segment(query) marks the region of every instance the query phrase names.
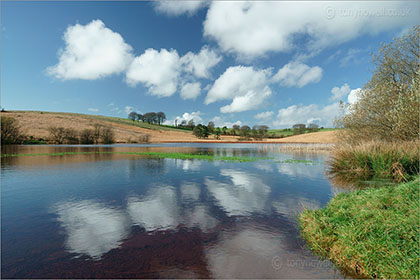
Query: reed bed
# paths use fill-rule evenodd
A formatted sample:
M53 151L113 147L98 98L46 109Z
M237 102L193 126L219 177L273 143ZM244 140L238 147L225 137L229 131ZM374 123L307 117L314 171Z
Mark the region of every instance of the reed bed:
M419 142L417 141L394 143L379 142L375 141L353 146L349 145L345 145L338 147L332 151L330 160L328 173L334 180L346 183L371 180L385 180L397 183L410 181L415 176L419 174Z
M259 149L263 151L270 152L285 152L290 151L295 152L308 153L329 152L333 150L334 146L334 144L312 143L282 143L280 144L264 144L260 145Z

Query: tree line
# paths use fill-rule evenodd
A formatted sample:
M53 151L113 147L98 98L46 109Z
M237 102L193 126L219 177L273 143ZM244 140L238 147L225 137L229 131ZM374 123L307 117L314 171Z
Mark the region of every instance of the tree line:
M294 135L305 134L303 133L310 132L316 132L320 130L320 126L314 123L310 123L307 127L306 124L296 124L292 126L293 134Z
M98 143L107 144L113 144L115 141L115 135L113 131L110 127L105 127L99 124L94 124L92 128L87 128L80 131L71 128L57 127L49 127L48 129L50 136L50 140L57 144L100 144Z
M86 128L82 130L77 130L72 128L68 128L53 126L49 127L48 130L49 134L48 141L57 144L111 144L115 142L115 135L112 128L103 126L99 124L95 124L90 128ZM21 131L18 120L12 117L6 116L1 116L1 144L45 144L45 139L36 139L32 136L24 135Z
M265 138L276 138L275 135L269 135L268 131L269 127L266 125L255 125L252 127L245 125L242 126L238 125L233 125L231 129L226 126L216 128L214 122L210 121L207 125L201 124L195 124L194 120L192 119L188 121L183 119L180 123L175 119L175 127L182 129L192 130L194 135L199 138L208 138L208 136L213 134L217 140L222 135L240 136L239 140L249 140L253 138L257 140L261 140ZM166 116L164 112L150 112L142 114L133 111L129 113L128 118L133 121L140 121L151 124L161 125L166 120ZM320 127L316 123L311 123L307 126L304 124L295 124L292 128L286 130L292 130L294 135L302 134L308 132L315 132L320 130Z
M129 113L128 118L132 120L133 121L140 121L151 124L156 124L160 125L166 120L166 116L164 112L150 112L143 114L138 113L134 111L133 111Z
M220 135L238 135L240 136L239 140L251 140L252 137L256 140L261 140L267 137L269 127L265 125L255 125L251 128L246 125L241 126L237 125L233 125L232 129L229 130L226 126L222 127L224 128L216 127L213 122L209 122L207 126L200 124L194 127L193 132L194 135L199 138L208 138L209 135L212 134L214 135L216 139L220 139Z

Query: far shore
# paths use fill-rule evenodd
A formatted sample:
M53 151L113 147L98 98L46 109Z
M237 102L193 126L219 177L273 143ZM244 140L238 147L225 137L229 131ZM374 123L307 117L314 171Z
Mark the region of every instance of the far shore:
M99 124L105 127L110 127L114 131L116 144L139 144L143 142L138 140L145 135L149 136L148 143L212 143L235 144L241 143L252 144L279 144L283 143L294 144L334 144L336 141L336 131L333 130L307 133L303 134L280 138L266 138L262 141L258 140L254 141L244 140L246 141L238 140L240 136L225 135L221 135L219 139L215 139L211 134L208 139L199 139L193 135L191 131L178 129L168 128L164 126L154 126L151 128L141 127L141 124L137 124L126 119L80 114L32 111L7 111L1 113L1 116L9 116L14 118L19 122L19 126L21 133L35 140L41 140L48 144L50 138L49 127L57 127L70 128L79 131L90 128L95 124Z

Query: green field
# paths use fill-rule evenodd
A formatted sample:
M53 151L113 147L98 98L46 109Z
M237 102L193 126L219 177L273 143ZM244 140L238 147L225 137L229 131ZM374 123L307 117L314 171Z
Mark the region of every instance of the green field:
M268 133L272 135L272 137L277 138L284 137L293 136L293 129L289 128L285 129L270 129L269 128ZM320 132L327 131L338 130L335 128L321 128L317 131ZM310 133L311 131L307 129L306 128L305 133Z

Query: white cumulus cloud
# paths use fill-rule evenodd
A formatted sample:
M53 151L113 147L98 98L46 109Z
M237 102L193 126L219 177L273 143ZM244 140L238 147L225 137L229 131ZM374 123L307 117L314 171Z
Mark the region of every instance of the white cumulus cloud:
M189 52L181 58L182 63L185 65L183 70L191 73L198 78L210 78L210 69L212 68L220 62L222 58L215 51L211 50L206 46L204 46L197 55L192 52Z
M271 118L274 114L274 112L272 111L268 111L266 112L262 112L255 115L254 118L260 120L267 120Z
M342 98L347 96L350 92L351 91L350 86L346 83L340 87L335 87L331 89L332 96L330 97L330 101L336 101L342 99Z
M362 94L362 89L360 88L355 89L351 90L348 96L348 103L352 105L353 105L358 102L358 101L360 98L361 92Z
M196 99L200 94L201 90L201 86L199 82L196 82L192 83L186 83L182 86L180 95L182 99L186 100L187 99Z
M304 2L296 1L212 1L203 27L205 36L213 38L224 51L232 52L244 57L254 57L264 55L269 52L275 51L284 52L292 50L297 45L295 39L303 40L307 50L311 52L343 43L363 35L374 35L381 32L400 29L418 23L417 11L419 6L417 2L397 1L367 1L363 2L353 1L320 2L314 1ZM405 16L380 16L381 11L392 11L404 13Z
M310 83L316 83L320 81L322 77L323 72L321 67L317 66L311 67L305 64L298 62L290 62L282 67L273 78L273 81L278 82L283 86L292 87L296 86L300 88Z
M88 108L88 111L93 112L97 112L100 110L96 108Z
M226 121L224 117L217 116L210 120L215 123L215 127L222 127L226 126L226 127L230 128L234 125L238 125L241 126L242 124L242 122L238 120L234 122L232 122Z
M127 115L131 112L135 111L134 107L130 106L125 106L124 109L124 111Z
M232 100L232 104L221 107L220 109L221 113L239 112L258 108L266 98L270 96L272 92L268 85L271 72L270 70L254 70L253 67L238 66L230 67L217 79L205 98L205 104L209 104L221 100Z
M203 121L202 117L201 119L202 113L199 111L195 111L197 112L190 112L192 113L185 112L182 116L178 116L171 120L167 120L163 123L169 125L174 125L175 121L179 126L182 122L182 121L186 121L187 123L191 120L193 120L195 124L202 123Z
M179 87L180 81L185 80L194 80L197 78L210 78L210 69L220 62L221 57L207 47L203 47L198 54L189 52L181 58L177 51L172 49L171 50L161 49L160 51L150 48L146 50L143 54L135 58L128 68L126 75L126 82L132 86L136 86L139 82L145 85L148 89L150 94L160 97L167 97L173 95ZM199 82L186 83L187 88L181 88L181 97L184 99L193 99L199 94L200 90L198 90ZM186 73L190 73L191 77L186 77Z
M106 27L104 23L100 20L94 20L86 25L82 25L78 24L68 27L63 37L65 44L65 48L59 51L59 60L58 64L47 68L47 74L63 80L78 79L93 80L104 77L109 75L123 72L132 59L132 50L131 46L125 43L121 35Z
M159 51L149 48L141 55L135 58L129 67L126 74L126 80L128 84L134 86L140 82L145 84L148 88L150 94L162 97L167 97L172 95L176 92L180 70L180 65L179 56L176 50L170 50L162 49Z
M209 2L209 1L204 0L184 1L178 1L170 0L168 1L156 1L154 2L154 6L156 11L162 13L172 16L178 16L183 14L187 14L190 16L194 14L200 9L207 6Z
M334 123L332 123L339 113L339 103L335 103L322 107L315 104L311 104L306 106L302 105L293 105L286 108L283 108L278 111L277 118L273 122L273 127L290 127L298 123L308 124L315 121L317 123L322 126L330 126Z

